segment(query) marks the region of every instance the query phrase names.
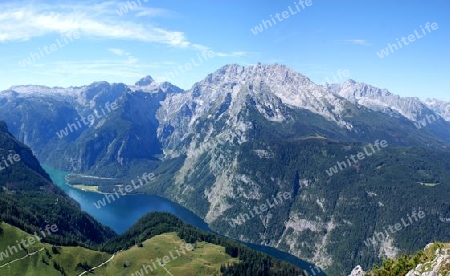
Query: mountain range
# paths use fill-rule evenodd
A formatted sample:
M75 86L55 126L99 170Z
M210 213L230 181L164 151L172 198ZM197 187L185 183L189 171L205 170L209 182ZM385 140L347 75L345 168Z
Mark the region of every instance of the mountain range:
M385 258L415 251L435 240L448 241L450 217L449 185L450 173L450 104L439 100L401 97L383 89L349 79L341 84L316 84L307 77L280 64L243 66L233 64L225 66L210 74L186 91L168 82L158 83L149 75L133 84L98 82L79 87L14 86L0 93L0 118L7 122L10 132L31 149L41 163L72 172L70 182L86 182L86 177L104 178L99 188L103 192L112 192L116 184L152 170L156 178L135 192L159 195L180 203L204 219L216 232L242 241L271 246L317 264L330 275L346 275L357 265L367 268ZM425 218L368 246L363 242L395 224L412 212L424 211ZM388 146L377 151L366 151L378 143L385 140ZM283 200L275 199L282 193L290 197ZM359 162L350 162L351 156L358 156ZM333 175L326 173L331 167L336 169ZM358 153L366 153L363 159Z
M29 148L15 139L4 122L0 120L0 141L2 161L5 166L0 175L0 275L80 275L95 273L99 275L153 275L170 274L169 269L177 275L236 275L251 274L297 276L306 274L300 269L290 264L253 250L246 246L226 238L210 233L202 232L170 214L153 212L145 215L124 233L120 235L96 221L88 214L80 210L80 205L51 181ZM8 157L18 155L20 159ZM6 151L8 158L3 158Z

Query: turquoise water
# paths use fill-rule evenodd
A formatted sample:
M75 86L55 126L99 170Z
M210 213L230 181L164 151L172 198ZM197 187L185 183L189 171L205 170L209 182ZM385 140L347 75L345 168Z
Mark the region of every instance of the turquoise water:
M82 210L88 213L101 223L110 227L119 234L123 233L127 230L140 218L144 215L153 211L168 212L178 217L184 221L201 229L207 231L209 230L208 225L201 219L192 212L180 205L164 198L147 195L135 195L123 196L100 208L95 207L94 203L104 198L103 194L75 189L66 184L65 176L67 172L57 170L43 164L42 166L50 176L54 183L64 190L68 195L79 203Z
M82 210L86 212L103 224L110 227L119 234L123 233L131 227L140 218L151 211L168 212L176 216L182 220L202 230L211 232L207 224L192 212L180 205L164 198L148 195L130 195L121 197L99 209L95 207L94 203L104 198L104 195L93 192L78 190L66 184L65 176L68 172L61 171L45 165L42 166L49 175L55 184L65 191L68 195L79 203ZM254 249L268 254L272 256L290 262L308 272L314 265L297 258L294 256L270 247L251 244L245 244ZM326 275L315 270L313 276L324 276Z

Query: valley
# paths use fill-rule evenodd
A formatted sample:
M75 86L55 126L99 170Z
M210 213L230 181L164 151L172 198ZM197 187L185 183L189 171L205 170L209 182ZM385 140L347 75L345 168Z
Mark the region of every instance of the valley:
M42 167L48 172L54 183L67 193L68 195L79 203L82 210L87 212L100 222L110 227L119 234L122 234L138 221L141 217L150 212L167 212L174 215L193 226L204 231L210 232L212 231L204 221L193 213L180 205L171 201L157 196L141 195L128 195L123 197L119 200L110 204L106 204L103 208L93 208L101 196L101 193L93 193L90 191L83 191L66 184L66 177L68 172L57 170L45 165ZM275 257L295 264L305 270L310 268L311 264L298 259L293 256L267 247L250 244L246 244L247 246Z
M166 266L168 262L167 253L173 258L169 267L173 270L189 271L190 275L235 275L244 269L252 271L260 270L262 266L266 275L305 275L303 271L292 265L255 251L245 246L214 234L200 231L170 214L161 212L153 212L142 215L119 236L106 226L101 224L82 210L81 206L71 198L78 198L73 194L82 193L65 184L65 172L57 171L49 167L46 168L56 180L63 180L60 184L62 189L53 184L49 175L45 172L27 147L19 142L9 133L6 125L0 121L0 144L6 149L14 148L28 158L16 166L8 168L7 174L0 175L0 182L4 188L0 190L0 207L1 211L0 232L0 275L36 274L41 273L45 275L82 275L99 271L101 275L129 275L131 268L135 269L132 275L144 275L142 269L147 273L147 268L152 266L157 270L156 263L146 258L148 250L153 253L161 269L154 275L160 275L162 270L169 273ZM127 259L113 268L115 257ZM180 249L175 251L179 258L173 256L171 247L178 244ZM133 247L149 249L133 253ZM194 259L194 264L188 257L181 261L182 253ZM24 179L12 178L11 175L20 175ZM186 249L190 252L197 251L191 255L187 254ZM45 189L35 189L40 186ZM98 196L96 193L89 193Z
M69 0L62 2L46 0L0 0L0 95L0 276L87 275L172 276L450 276L450 51L450 4L449 0L369 1L352 0L340 1L287 0L267 1L227 1Z
M450 186L443 184L432 187L416 183L450 183L450 151L449 147L450 123L441 119L419 130L414 124L425 114L438 114L421 101L394 97L390 92L350 80L340 85L319 86L301 74L285 66L257 64L253 66L226 65L184 91L169 83L158 83L148 76L137 82L135 86L102 82L71 89L69 94L58 88L27 86L15 87L0 93L3 102L0 113L3 117L20 118L24 109L34 115L22 120L23 128L10 121L12 133L30 144L40 161L48 165L45 169L67 171L60 180L50 172L53 180L71 197L81 204L81 208L103 223L122 233L148 211L168 211L193 224L245 243L270 247L318 265L327 273L345 273L357 265L367 268L384 259L398 256L402 252L411 253L422 248L433 239L445 241L449 238L444 229L448 226L448 196ZM80 116L113 100L117 102L116 109L90 127L61 139L48 133L61 128ZM394 232L386 241L367 247L364 242L413 211L423 210L428 216L403 231ZM273 208L260 205L283 191L292 196ZM384 110L374 104L374 99L392 104L396 109ZM69 182L86 190L75 190L65 184L66 176ZM362 92L357 101L352 98L358 91ZM342 254L349 254L354 257L341 259ZM31 118L43 118L41 124ZM52 105L52 110L38 107ZM243 211L256 209L258 214ZM68 112L74 116L59 116ZM95 192L86 191L89 185Z

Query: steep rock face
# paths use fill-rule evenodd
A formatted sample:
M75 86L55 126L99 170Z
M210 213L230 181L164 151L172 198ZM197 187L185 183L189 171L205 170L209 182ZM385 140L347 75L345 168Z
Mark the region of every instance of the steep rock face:
M13 155L17 154L20 156L20 160L18 164L10 164L10 161L7 162L13 169L15 165L18 167L23 167L28 169L36 173L41 177L47 181L51 181L48 175L42 168L30 149L20 142L16 140L14 136L9 132L7 125L4 121L0 121L0 155L6 159L9 154ZM9 171L8 167L5 167L6 171L2 173ZM1 165L5 166L4 162Z
M228 88L243 86L264 95L270 94L280 99L283 104L296 108L306 109L327 119L336 122L341 125L346 125L345 121L340 118L340 114L343 110L346 102L330 93L321 87L315 84L306 77L290 69L283 65L263 65L259 64L253 66L245 67L237 65L231 65L225 66L214 73L209 75L206 79L196 85L191 91L204 97L205 91L208 97L213 98Z
M155 160L158 155L162 153L162 147L156 136L156 130L158 126L158 122L154 115L159 107L159 102L165 97L163 92L152 93L136 92L123 94L117 101L117 109L112 111L101 118L93 125L84 130L73 145L71 145L64 151L64 155L77 161L72 164L71 170L77 172L86 172L107 177L119 177L124 175L132 163L141 160Z
M116 235L113 231L97 222L90 216L81 210L78 203L67 195L58 187L52 183L49 176L40 165L30 148L15 139L13 135L9 133L5 123L0 120L0 158L10 155L14 156L17 154L20 158L13 163L9 162L7 166L2 159L2 168L0 172L0 220L16 226L29 233L33 233L46 225L57 225L58 231L47 238L55 244L68 244L72 245L83 244L99 244Z
M143 159L154 160L155 156L162 153L161 146L156 137L156 130L159 124L154 115L159 107L159 102L164 100L167 93L182 93L181 89L168 83L159 84L153 81L144 87L137 87L133 90L123 84L110 84L106 82L98 82L87 86L66 89L37 86L17 86L0 93L0 117L5 118L11 125L11 131L23 141L30 144L41 161L59 168L77 172L88 172L92 174L103 174L122 175L129 169L131 160L136 159ZM115 110L111 107L113 103L117 104ZM95 120L90 121L88 115Z
M262 196L256 183L250 180L244 175L237 173L239 162L235 153L239 151L239 147L246 142L255 141L254 137L248 137L255 127L252 116L257 116L270 122L293 122L295 110L307 110L337 125L336 128L351 128L350 124L343 120L340 114L347 102L316 85L304 76L281 65L258 65L246 67L235 65L225 66L194 85L187 93L168 95L158 112L157 117L160 123L158 135L164 146L165 158L185 157L184 163L178 172L174 180L178 193L171 193L181 201L189 201L187 194L196 197L201 190L209 205L208 209L202 208L201 212L205 212L205 217L208 222L212 222L232 206L227 200L235 198L235 190L241 190L245 198L258 198ZM201 165L208 165L209 177L215 182L211 185L203 188L195 185L197 167Z
M39 157L45 158L50 151L62 143L58 141L56 133L58 131L71 120L70 123L73 123L77 115L76 107L70 102L64 98L54 97L46 95L20 94L16 92L16 97L9 97L10 93L0 94L1 104L0 113L0 117L6 120L12 133L20 140L29 145ZM67 139L73 139L80 133L76 133ZM53 146L48 144L53 141Z

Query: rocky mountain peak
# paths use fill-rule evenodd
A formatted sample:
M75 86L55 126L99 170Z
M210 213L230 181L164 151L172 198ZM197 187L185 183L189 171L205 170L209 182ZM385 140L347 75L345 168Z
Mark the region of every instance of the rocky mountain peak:
M243 66L235 64L225 65L196 84L182 97L173 101L183 104L194 101L196 106L195 110L196 116L201 116L209 112L210 108L224 103L236 112L244 105L245 99L249 97L255 102L258 109L269 120L282 121L286 119L282 112L284 104L297 109L306 109L331 121L335 121L340 125L347 125L339 115L347 102L323 87L316 84L303 75L283 65L277 64L263 64L259 63L251 66ZM324 106L332 106L332 108L324 108Z
M174 85L169 82L165 81L166 82L163 82L159 85L160 89L164 91L166 93L183 93L184 91L184 90Z
M284 65L276 64L264 64L258 63L258 64L245 67L240 65L234 64L226 65L221 68L211 75L217 79L231 80L236 80L246 82L250 81L256 78L261 81L268 83L273 82L279 82L283 83L289 81L301 80L303 82L311 82L308 78Z
M348 79L345 83L347 83L349 85L355 85L357 82L356 81L352 79Z
M398 97L398 96L391 93L386 89L381 89L361 82L357 82L353 80L348 80L348 81L344 83L341 87L342 89L340 94L342 94L346 93L346 96L351 95L356 98L365 97L370 97L374 98L383 97L395 96Z
M146 76L142 78L137 82L134 84L137 86L148 86L154 82L154 79L149 75Z

